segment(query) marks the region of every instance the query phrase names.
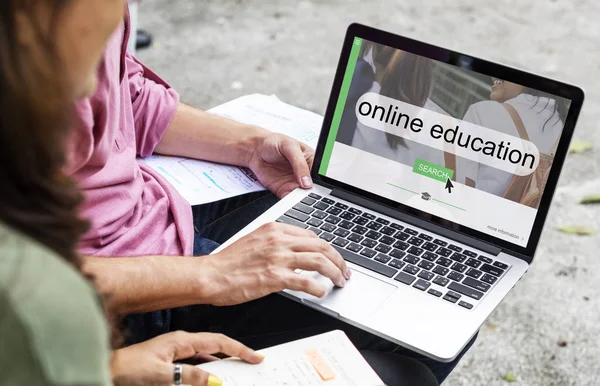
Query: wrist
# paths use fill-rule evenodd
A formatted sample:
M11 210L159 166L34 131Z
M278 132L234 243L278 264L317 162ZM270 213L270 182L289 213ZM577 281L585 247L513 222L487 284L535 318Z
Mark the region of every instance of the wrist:
M197 257L200 266L192 270L195 273L192 287L192 291L194 295L195 304L206 304L215 305L223 293L223 289L226 285L227 279L222 273L218 266L218 261L221 257L219 253L216 254Z
M241 131L247 134L244 139L242 144L243 152L243 161L241 165L249 168L251 160L254 154L256 149L265 139L270 133L269 131L260 127L252 125L244 125Z

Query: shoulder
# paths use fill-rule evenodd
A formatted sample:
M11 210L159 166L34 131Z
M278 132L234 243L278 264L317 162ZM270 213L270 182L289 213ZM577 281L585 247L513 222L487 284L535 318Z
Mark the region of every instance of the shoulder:
M510 119L510 116L501 103L494 101L482 101L473 104L468 109L463 118L464 121L485 126L491 123L498 123L498 121L506 118Z
M33 240L11 229L0 223L0 248L2 252L2 259L0 265L0 299L5 303L9 320L0 322L0 341L11 339L15 352L22 352L26 359L33 358L37 371L50 384L85 384L98 385L109 384L110 378L108 363L109 359L108 332L99 304L90 285L67 263L51 251ZM17 365L22 358L11 358Z

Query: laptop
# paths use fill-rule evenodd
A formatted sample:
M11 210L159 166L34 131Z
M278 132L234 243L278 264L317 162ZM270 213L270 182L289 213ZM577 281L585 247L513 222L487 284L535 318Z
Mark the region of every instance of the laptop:
M352 23L346 35L311 172L315 187L309 190L296 189L221 246L219 250L266 223L276 221L311 230L334 247L344 257L353 274L343 289L334 289L331 281L316 273L297 271L298 275L309 275L332 288L323 299L295 291L283 291L285 296L438 361L449 362L457 356L532 264L535 251L585 95L580 88L513 68L362 25Z

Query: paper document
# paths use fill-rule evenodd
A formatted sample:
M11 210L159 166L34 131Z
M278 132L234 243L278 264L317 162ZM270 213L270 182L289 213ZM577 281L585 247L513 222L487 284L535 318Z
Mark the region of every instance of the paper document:
M202 369L221 378L225 386L316 386L320 385L333 386L378 386L383 385L382 381L343 332L338 330L259 351L266 356L261 364L255 365L248 364L238 359L229 359L207 363L197 366Z
M247 193L259 191L264 189L251 172L243 168L184 158L155 155L139 160L153 169L172 184L185 199L192 205L204 204ZM282 133L305 143L314 149L317 144L323 118L317 114L292 106L281 101L274 96L268 96L260 94L253 94L244 96L211 109L209 113L229 118L243 123L257 125L273 132Z

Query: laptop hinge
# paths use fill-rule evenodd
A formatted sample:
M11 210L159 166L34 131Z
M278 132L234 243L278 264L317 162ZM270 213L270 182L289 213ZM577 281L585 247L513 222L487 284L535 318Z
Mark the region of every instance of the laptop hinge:
M450 229L446 228L411 215L393 209L383 205L358 196L348 192L334 188L331 193L332 196L345 200L374 211L427 230L445 237L467 245L471 247L496 256L501 252L500 248Z

